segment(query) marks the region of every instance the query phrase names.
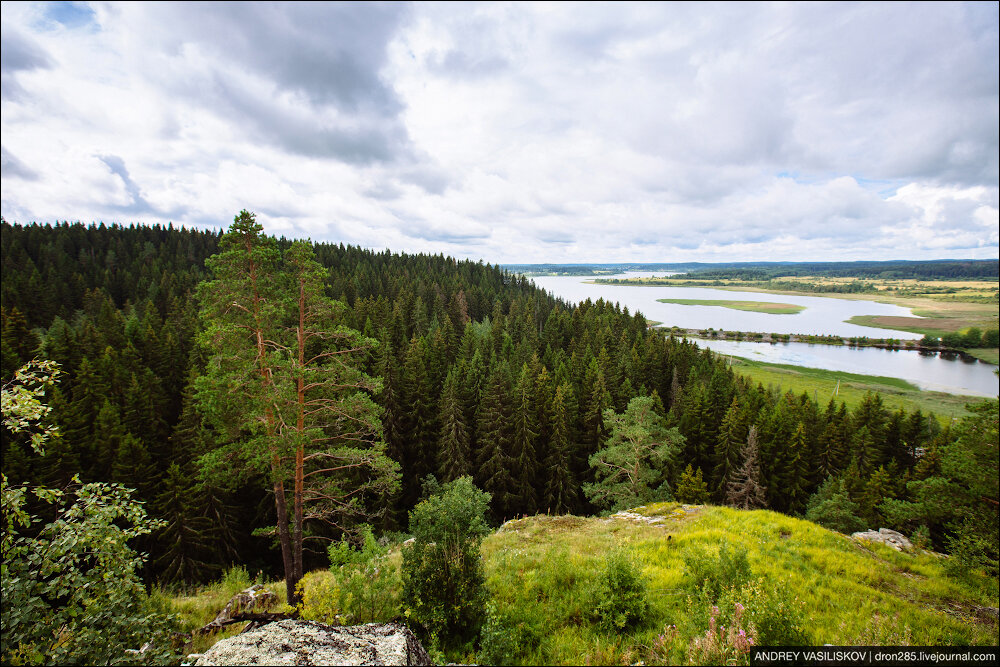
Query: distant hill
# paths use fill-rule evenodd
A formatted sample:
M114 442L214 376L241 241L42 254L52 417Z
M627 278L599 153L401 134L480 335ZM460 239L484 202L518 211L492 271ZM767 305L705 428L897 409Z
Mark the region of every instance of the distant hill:
M959 260L816 262L652 263L533 264L509 264L503 266L509 271L526 275L603 275L635 271L653 271L676 272L700 279L722 279L767 280L780 277L801 276L846 277L896 279L910 278L925 279L995 278L1000 276L1000 262L994 259L986 260Z

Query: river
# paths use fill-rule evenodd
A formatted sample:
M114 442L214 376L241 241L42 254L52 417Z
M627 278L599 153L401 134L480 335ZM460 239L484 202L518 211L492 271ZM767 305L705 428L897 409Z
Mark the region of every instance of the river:
M848 324L844 321L855 315L888 315L915 317L907 308L870 301L685 287L604 285L589 283L590 277L568 276L533 277L535 283L557 297L576 303L586 299L616 302L634 312L639 311L648 319L687 329L714 329L779 333L854 336L874 338L919 339L921 334ZM927 354L909 350L889 350L795 343L779 344L708 340L697 343L723 353L763 361L854 373L901 378L923 389L959 394L997 397L999 379L992 372L997 367L964 355ZM781 315L750 312L715 306L690 306L657 302L661 298L739 300L789 303L806 307L799 314ZM609 278L667 274L631 273Z

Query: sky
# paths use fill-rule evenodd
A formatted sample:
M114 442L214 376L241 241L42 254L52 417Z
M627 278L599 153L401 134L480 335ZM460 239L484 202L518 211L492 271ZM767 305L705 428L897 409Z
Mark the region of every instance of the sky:
M243 208L254 212L268 234L504 263L787 261L989 258L998 257L998 86L998 3L415 3L2 3L2 181L0 209L7 222L158 223L221 229Z

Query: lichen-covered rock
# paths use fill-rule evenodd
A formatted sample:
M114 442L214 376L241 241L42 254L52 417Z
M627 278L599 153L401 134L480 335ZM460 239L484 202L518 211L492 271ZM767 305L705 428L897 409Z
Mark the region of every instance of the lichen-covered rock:
M877 531L873 530L853 533L851 538L860 539L864 539L870 541L883 543L899 551L909 551L913 548L911 542L902 534L886 528L882 528Z
M228 639L221 640L199 657L195 665L431 665L430 658L412 632L403 625L392 623L385 624L377 623L357 626L333 627L310 621L282 620Z
M202 628L202 632L212 629L216 629L224 627L232 622L235 616L246 613L254 613L265 612L276 604L277 596L264 588L262 584L255 584L233 596L212 622Z

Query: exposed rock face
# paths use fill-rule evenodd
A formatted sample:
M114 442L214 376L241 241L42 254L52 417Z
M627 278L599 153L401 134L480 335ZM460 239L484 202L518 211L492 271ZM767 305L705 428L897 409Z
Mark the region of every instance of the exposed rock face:
M895 531L881 527L877 532L873 530L853 533L852 538L858 539L858 538L870 541L883 543L899 551L905 550L908 551L913 549L911 542L903 535Z
M195 665L431 665L430 658L412 632L404 626L396 623L383 624L379 623L345 627L333 627L310 621L284 620L268 624L260 628L220 641L199 657Z

